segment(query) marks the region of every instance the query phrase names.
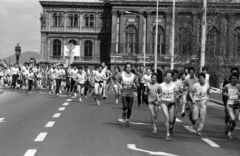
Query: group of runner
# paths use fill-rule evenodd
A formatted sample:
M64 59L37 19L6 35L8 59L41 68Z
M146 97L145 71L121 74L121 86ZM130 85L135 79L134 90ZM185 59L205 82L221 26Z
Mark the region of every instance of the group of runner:
M203 67L202 72L196 75L194 67L186 68L181 72L175 69L166 71L164 77L164 82L158 82L159 76L150 69L146 69L142 65L136 74L131 63L126 63L122 72L119 66L114 67L113 74L104 63L96 67L91 72L87 65L84 66L70 65L66 70L63 66L63 64L54 64L45 68L32 64L26 63L20 68L17 63L12 67L5 68L1 67L0 70L0 88L9 84L10 88L15 89L18 82L21 81L20 86L16 87L25 89L27 94L31 91L33 86L40 92L44 87L48 89L50 94L55 94L58 98L65 89L70 96L79 98L79 102L83 102L83 97L87 98L87 93L90 92L97 105L100 105L101 99L106 99L108 90L112 89L115 93L115 103L118 104L120 99L122 102L122 117L128 127L130 124L130 120L134 98L134 92L137 91L138 101L138 105L146 107L150 110L151 121L154 134L157 132L156 120L158 119L159 109L161 109L165 120L166 136L166 140L170 141L170 134L173 133L173 129L178 111L182 104L181 116L185 117L185 111L189 110L189 128L192 129L198 120L199 124L196 134L200 136L203 129L206 114L207 102L209 98L210 89L209 80L209 74L207 74L207 68ZM238 84L239 74L238 68L232 68L229 81L226 80L222 89L223 101L225 105L225 114L226 132L225 132L229 139L233 139L232 134L235 128L239 115L240 103L239 105L240 85Z

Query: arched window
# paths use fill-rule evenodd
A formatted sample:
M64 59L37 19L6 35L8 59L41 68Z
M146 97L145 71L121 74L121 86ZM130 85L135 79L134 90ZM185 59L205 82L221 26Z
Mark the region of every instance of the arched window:
M61 56L61 41L57 39L56 38L53 42L53 58L55 56L56 57Z
M73 20L74 22L73 15L72 14L69 14L69 26L73 26Z
M235 46L237 55L240 55L240 28L235 29L235 33L234 31L235 37Z
M93 45L91 41L87 40L86 42L85 40L84 47L84 56L87 57L93 57L92 53L93 51Z
M136 42L137 44L137 31L136 27L135 27L131 25L127 27L126 30L126 52L129 53L136 53L137 49Z
M75 14L74 17L74 26L78 26L78 14Z
M217 51L218 35L218 31L217 29L213 27L213 28L210 29L207 35L207 45L206 50L208 55L213 56L217 55Z
M158 29L158 35L157 50L158 54L161 54L159 55L163 54L164 56L165 52L164 37L164 30L163 28L159 26ZM154 27L153 30L153 55L155 52L155 39L156 31L156 27Z
M71 40L70 39L69 44L72 43L73 45L77 45L77 42L75 40Z
M53 15L53 25L56 26L57 26L57 14L55 12Z
M191 55L192 53L192 46L191 35L192 37L190 30L188 28L184 27L182 27L181 29L180 27L179 36L179 55Z
M85 21L85 26L88 27L94 27L94 15L90 14L86 14L84 17Z

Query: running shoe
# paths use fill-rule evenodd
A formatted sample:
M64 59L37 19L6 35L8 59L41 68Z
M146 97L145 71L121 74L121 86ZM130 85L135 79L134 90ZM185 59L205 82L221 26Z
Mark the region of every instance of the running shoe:
M59 97L59 94L57 94L57 97Z
M230 140L234 140L233 139L232 135L228 135L228 137Z
M173 133L173 125L170 125L169 130L170 133Z
M127 119L126 122L126 126L130 126L129 119Z
M184 117L185 116L185 112L184 111L181 115L181 117Z
M82 100L83 99L79 98L79 101L82 102Z
M170 141L170 136L166 136L166 141Z
M202 135L200 130L198 130L197 133L198 136L201 136Z
M157 127L155 126L153 126L153 133L157 133Z
M227 125L225 128L225 135L228 135L229 129Z
M87 98L87 96L84 97Z
M97 99L97 104L100 105L99 99L98 101Z
M122 117L125 122L126 118L126 112L123 111L122 116Z
M104 99L106 99L105 95L103 98Z
M116 104L118 104L118 99L116 99Z
M189 128L191 130L193 130L193 126L192 123L190 123Z

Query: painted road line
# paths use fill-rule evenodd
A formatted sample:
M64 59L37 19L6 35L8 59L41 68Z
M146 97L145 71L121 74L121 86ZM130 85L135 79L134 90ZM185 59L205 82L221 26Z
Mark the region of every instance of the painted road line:
M236 129L240 129L240 127L236 127Z
M211 102L208 102L207 105L209 106L213 106L222 108L225 107L218 104L215 104Z
M4 119L6 118L0 118L0 122L5 122Z
M206 138L202 138L202 140L206 142L213 147L221 147L212 141Z
M188 126L184 126L185 128L191 132L196 133L194 132L198 132L196 130L188 128L190 127Z
M36 149L30 149L23 155L26 156L34 156L37 151Z
M166 156L176 156L178 155L169 154L171 153L159 152L155 152L142 149L138 148L137 148L135 144L127 144L127 147L132 150L143 152L147 153L151 155L155 155Z
M59 95L59 97L67 97L67 95Z
M183 122L177 118L176 117L176 122Z
M152 124L138 122L130 122L131 124L140 125L150 125ZM122 119L118 119L119 122L127 122Z
M61 107L60 106L59 111L64 111L65 109L65 107Z
M40 133L34 141L36 142L43 141L47 135L47 133L45 132L41 133Z
M55 122L53 121L49 121L46 125L45 127L52 127L53 126Z
M58 113L54 114L53 118L57 118L60 117L61 113Z
M68 102L72 101L72 99L67 99Z
M68 106L69 103L63 103L63 106Z

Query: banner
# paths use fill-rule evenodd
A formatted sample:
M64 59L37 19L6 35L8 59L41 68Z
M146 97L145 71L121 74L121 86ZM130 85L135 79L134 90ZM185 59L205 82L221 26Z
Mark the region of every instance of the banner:
M78 45L77 44L73 50L72 49L73 54L72 57L76 56L80 57L80 46ZM69 49L66 47L69 45L64 45L64 56L68 56Z

